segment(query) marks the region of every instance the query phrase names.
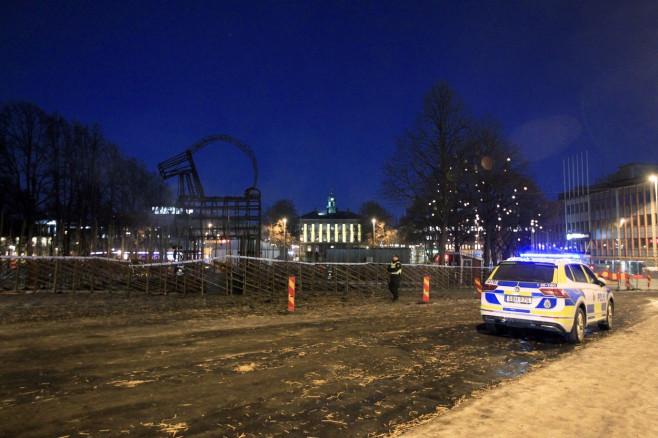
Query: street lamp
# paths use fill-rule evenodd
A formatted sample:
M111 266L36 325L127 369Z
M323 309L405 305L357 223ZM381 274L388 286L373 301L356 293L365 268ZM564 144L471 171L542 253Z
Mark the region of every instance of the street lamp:
M479 237L479 214L476 213L475 216L476 234L475 249L480 250Z
M656 195L651 197L651 239L653 243L653 257L655 263L656 261L656 244L658 244L656 241L656 223L656 208L658 208L658 176L654 175L649 176L649 181L653 181L653 193ZM648 194L651 195L651 193Z
M287 251L286 247L287 245L286 227L287 219L285 218L283 218L283 224L284 244L283 248L284 252L284 261L287 261Z
M373 231L373 249L376 245L376 233L375 229L376 219L374 218L372 219Z
M621 236L620 227L623 226L625 230L625 220L626 219L622 218L617 225L618 231L618 249L619 263L618 272L620 275L622 271L621 266L622 268L622 260L621 247L622 243ZM619 275L619 279L620 281L620 277Z
M208 236L206 240L209 242L208 247L209 245L208 251L210 259L211 258L215 257L217 254L217 249L218 243L217 241L213 250L212 245L210 242L211 239L213 239L213 228L212 230L213 225L211 221L208 225ZM218 240L218 237L216 237L215 240Z
M626 225L625 227L626 221L623 219L621 219L622 224L623 228L623 245L624 253L626 258L629 258L628 246L629 246L628 238L626 230Z

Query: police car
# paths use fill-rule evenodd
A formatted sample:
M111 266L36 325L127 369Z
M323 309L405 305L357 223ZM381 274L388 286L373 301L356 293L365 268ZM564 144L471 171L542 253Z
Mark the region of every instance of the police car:
M597 323L601 329L608 330L612 328L614 309L614 298L612 293L606 286L605 281L597 277L588 266L577 256L527 254L500 262L482 287L480 313L490 332L497 333L502 326L531 328L555 331L563 334L570 343L581 343L584 338L585 327L590 324Z

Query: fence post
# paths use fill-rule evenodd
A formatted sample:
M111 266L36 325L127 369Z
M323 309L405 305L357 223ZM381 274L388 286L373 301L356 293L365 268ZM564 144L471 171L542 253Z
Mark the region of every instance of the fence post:
M204 279L205 269L205 263L202 259L201 264L201 295L204 295L204 289L205 283Z
M56 259L55 262L55 267L53 275L53 293L56 293L57 291L58 272L59 264L59 259Z
M72 291L75 292L77 291L77 273L79 260L74 260L73 264L73 268L72 287Z
M19 281L20 277L19 273L20 267L20 263L17 262L17 259L11 259L12 270L14 271L15 281L15 293L18 293L19 287Z
M129 268L127 271L127 278L126 285L127 283L126 289L127 295L130 295L131 279L132 281L133 270L132 263L129 267Z
M93 260L90 260L92 261L88 264L93 268L91 269L90 270L91 274L89 275L90 281L90 292L94 292L95 284L95 277L93 274L94 271L95 273L95 269L93 267L95 264Z
M182 284L183 290L183 294L186 295L187 291L187 286L188 282L187 279L188 275L186 275L185 271L191 265L185 266L187 265L183 265L183 273L182 278L183 286ZM173 292L178 292L178 287L175 288L177 289Z
M303 272L304 265L301 263L299 263L298 268L298 275L300 279L299 285L301 289L304 285L304 270Z

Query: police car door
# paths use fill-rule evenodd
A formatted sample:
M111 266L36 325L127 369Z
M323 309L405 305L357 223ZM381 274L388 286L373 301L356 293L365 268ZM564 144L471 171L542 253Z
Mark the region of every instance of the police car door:
M600 281L588 266L582 266L588 280L594 291L594 303L595 313L598 319L603 319L606 315L606 311L608 295L608 290L606 286L602 286Z
M600 303L597 307L598 300L598 293L600 288L598 285L590 283L581 264L570 264L569 266L577 283L577 287L583 291L586 306L587 318L588 323L600 317L601 308Z

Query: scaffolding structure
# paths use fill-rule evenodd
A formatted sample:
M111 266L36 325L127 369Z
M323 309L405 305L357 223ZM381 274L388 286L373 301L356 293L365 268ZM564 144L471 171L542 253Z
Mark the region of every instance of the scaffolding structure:
M226 135L214 135L200 140L185 151L159 164L160 175L165 179L176 177L178 181L178 198L172 213L174 217L172 243L176 251L176 258L184 260L196 259L212 255L212 249L220 245L228 245L228 254L236 251L239 255L256 257L260 255L261 228L262 211L261 204L261 193L256 187L258 175L256 160L252 151L243 143L236 139ZM252 186L246 189L243 196L206 196L192 156L203 147L218 141L231 144L239 148L250 157L254 171L254 178ZM237 248L230 247L237 244Z

